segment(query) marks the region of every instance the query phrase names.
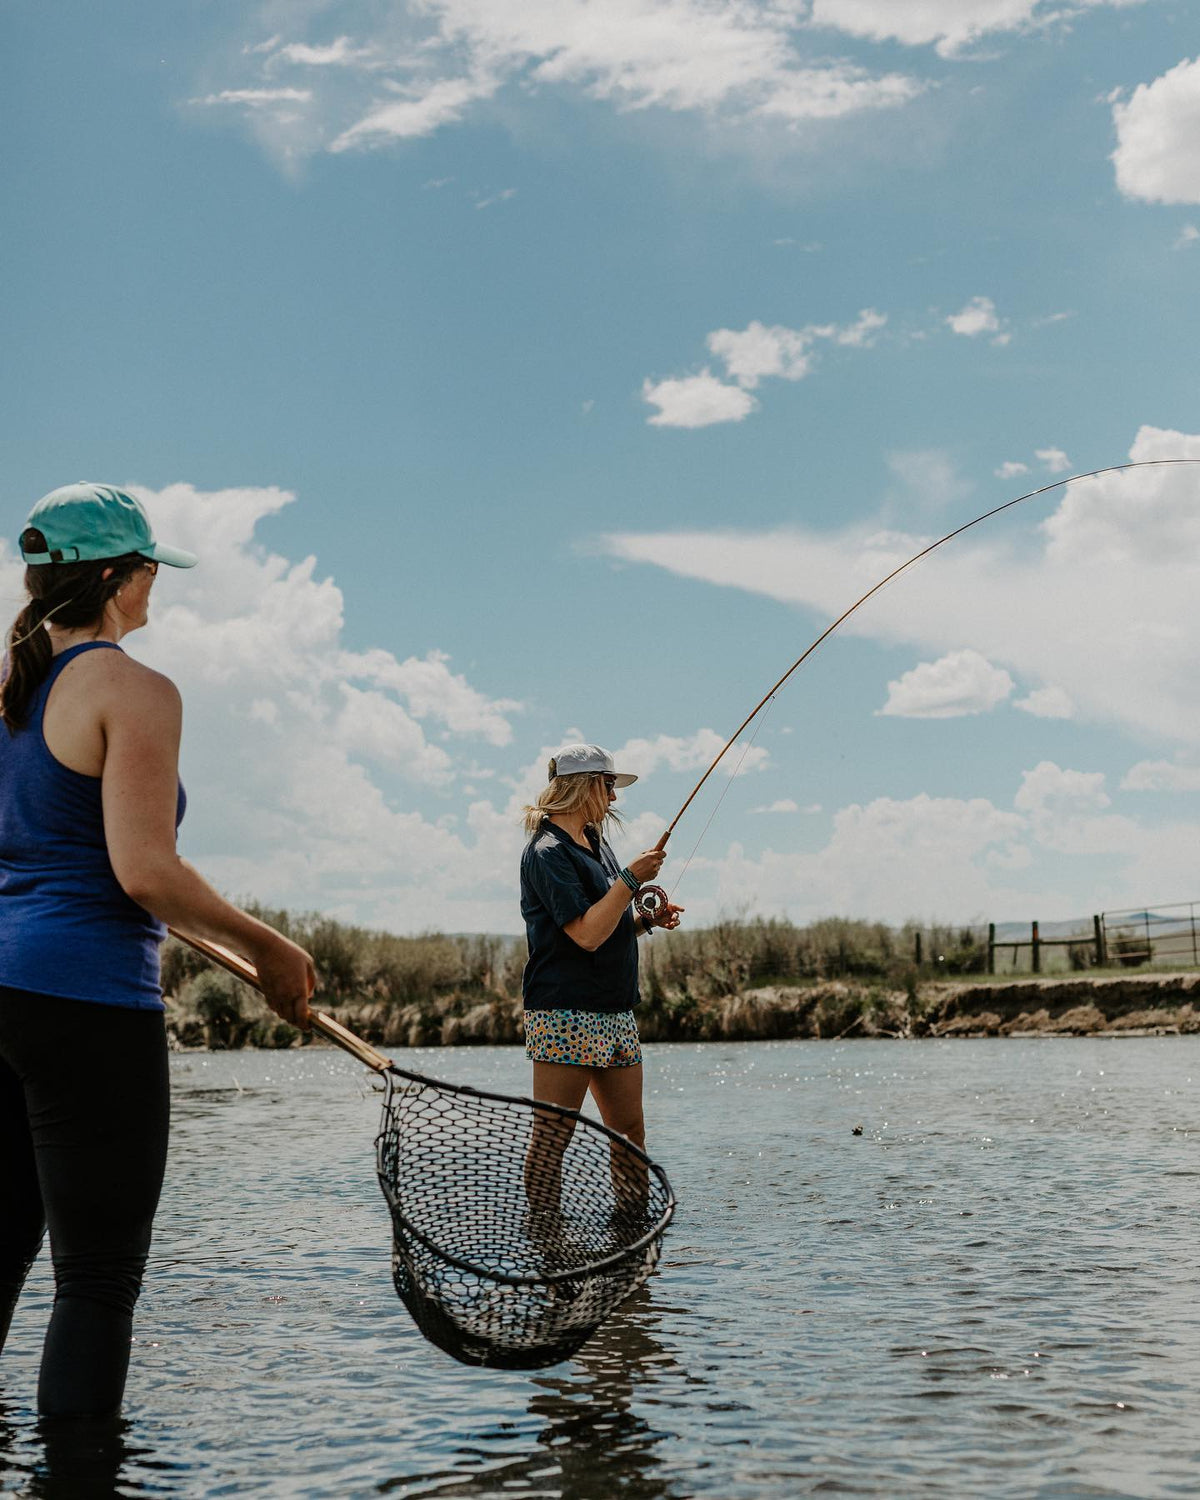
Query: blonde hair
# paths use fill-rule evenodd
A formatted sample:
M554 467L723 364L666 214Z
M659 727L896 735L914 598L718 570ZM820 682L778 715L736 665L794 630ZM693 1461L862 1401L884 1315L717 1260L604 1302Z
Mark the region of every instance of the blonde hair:
M546 818L556 815L576 815L583 812L587 824L600 832L607 821L620 825L620 816L610 807L602 774L579 773L561 776L555 773L555 760L550 760L548 768L551 780L531 805L525 805L523 816L525 833L531 837L537 833Z

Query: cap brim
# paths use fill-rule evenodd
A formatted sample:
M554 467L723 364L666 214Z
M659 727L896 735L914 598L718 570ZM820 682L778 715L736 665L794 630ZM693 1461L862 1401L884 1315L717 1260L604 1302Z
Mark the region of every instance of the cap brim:
M614 777L614 784L616 788L623 788L632 784L638 780L637 774L621 773L617 773Z
M160 543L155 543L143 550L140 554L155 561L169 566L186 569L196 566L199 560L197 556L185 550L171 547Z

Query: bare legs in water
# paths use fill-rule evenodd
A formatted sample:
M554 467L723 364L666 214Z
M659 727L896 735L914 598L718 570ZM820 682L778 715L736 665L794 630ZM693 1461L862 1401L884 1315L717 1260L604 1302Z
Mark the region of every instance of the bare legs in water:
M642 1100L642 1065L602 1068L535 1061L533 1065L533 1098L578 1111L590 1089L604 1124L644 1152L645 1130ZM554 1113L536 1114L525 1170L526 1191L531 1207L538 1210L556 1210L560 1203L562 1159L573 1134L573 1124ZM611 1148L611 1172L619 1209L629 1209L644 1205L649 1190L645 1164L614 1141Z

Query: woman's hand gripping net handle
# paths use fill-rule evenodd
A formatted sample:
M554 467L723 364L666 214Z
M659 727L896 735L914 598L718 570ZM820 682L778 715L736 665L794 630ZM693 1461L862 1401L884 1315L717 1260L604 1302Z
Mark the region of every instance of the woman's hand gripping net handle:
M393 1068L391 1060L374 1049L364 1040L329 1016L319 1011L313 1010L309 1012L312 1028L352 1055L369 1068L381 1073ZM262 989L256 969L249 961L221 945L187 935L174 929L170 929L172 935L215 964L262 993Z

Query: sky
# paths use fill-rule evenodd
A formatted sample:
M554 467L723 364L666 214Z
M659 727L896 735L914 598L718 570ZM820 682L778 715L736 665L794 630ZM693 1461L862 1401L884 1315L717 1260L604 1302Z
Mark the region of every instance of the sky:
M124 485L144 500L160 537L202 555L196 570L159 574L149 627L125 644L180 685L185 704L183 853L228 894L396 931L517 932L521 815L561 743L598 741L641 779L621 795L623 856L653 844L738 723L834 617L906 557L979 513L1074 473L1149 459L1200 458L1200 19L1185 0L180 0L0 1L0 606L14 616L22 598L15 538L39 495L80 478ZM676 828L662 879L694 925L738 915L938 922L1050 920L1200 898L1200 464L1133 469L1059 487L971 530L885 588L816 651L741 739Z

